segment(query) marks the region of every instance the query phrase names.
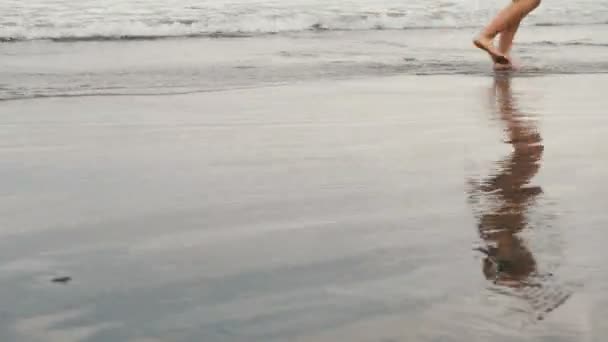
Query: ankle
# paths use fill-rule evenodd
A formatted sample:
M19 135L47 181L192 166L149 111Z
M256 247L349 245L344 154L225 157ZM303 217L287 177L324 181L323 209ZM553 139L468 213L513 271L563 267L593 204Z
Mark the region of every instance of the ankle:
M482 32L474 39L477 40L485 42L490 42L494 40L495 36L496 35L490 35L485 32Z

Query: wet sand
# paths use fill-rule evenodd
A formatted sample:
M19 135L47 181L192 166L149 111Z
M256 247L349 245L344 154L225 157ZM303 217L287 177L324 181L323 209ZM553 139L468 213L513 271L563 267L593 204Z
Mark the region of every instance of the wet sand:
M608 121L604 86L608 75L582 75L532 77L477 77L461 76L407 76L319 82L185 95L55 98L0 103L0 224L0 341L488 341L602 341L608 329L605 323L608 279L605 263L606 186ZM53 277L72 276L67 284L52 284Z

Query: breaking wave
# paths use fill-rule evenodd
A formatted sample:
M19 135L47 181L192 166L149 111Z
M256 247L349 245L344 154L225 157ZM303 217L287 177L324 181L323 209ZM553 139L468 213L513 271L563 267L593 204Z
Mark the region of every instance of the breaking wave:
M76 41L131 40L185 37L205 37L226 38L290 32L425 29L462 29L482 26L497 8L491 7L480 8L477 0L445 0L439 3L417 0L406 1L386 0L373 1L351 0L328 4L319 0L291 0L280 3L272 1L229 0L219 2L211 0L202 1L200 6L196 7L181 0L176 0L172 7L165 1L150 0L145 3L113 0L82 1L60 0L50 7L42 0L20 1L8 0L0 4L0 42L11 42L29 40ZM550 26L608 24L608 6L597 5L591 16L583 5L578 13L554 6L539 16L530 18L529 25L540 26ZM545 22L546 18L552 18L553 22Z

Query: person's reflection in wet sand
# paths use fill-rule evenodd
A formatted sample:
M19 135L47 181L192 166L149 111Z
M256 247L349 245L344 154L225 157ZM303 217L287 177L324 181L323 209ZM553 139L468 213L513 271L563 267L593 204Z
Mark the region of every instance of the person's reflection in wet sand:
M507 143L512 146L513 150L509 157L498 163L498 173L482 182L474 192L488 200L491 206L482 209L477 221L480 235L486 246L477 249L484 254L483 267L484 276L499 286L514 289L531 305L537 319L542 319L546 313L550 312L566 300L545 291L543 283L551 274L541 275L537 270L537 262L518 233L524 229L531 228L527 217L529 208L533 206L536 198L542 193L542 187L530 185L531 180L537 173L540 167L544 148L540 134L533 120L518 111L511 89L511 78L507 75L496 76L494 87L494 94L501 121L505 124L508 137Z

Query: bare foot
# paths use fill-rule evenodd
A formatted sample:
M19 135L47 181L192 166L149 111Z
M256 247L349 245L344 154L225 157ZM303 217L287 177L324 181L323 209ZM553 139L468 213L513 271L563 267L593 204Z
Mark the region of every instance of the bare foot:
M497 50L494 46L491 40L481 37L474 40L473 42L475 46L487 52L496 64L509 65L510 63L509 59Z
M496 63L494 65L494 70L499 71L506 71L513 70L515 69L513 65L510 63L506 64L502 64Z

